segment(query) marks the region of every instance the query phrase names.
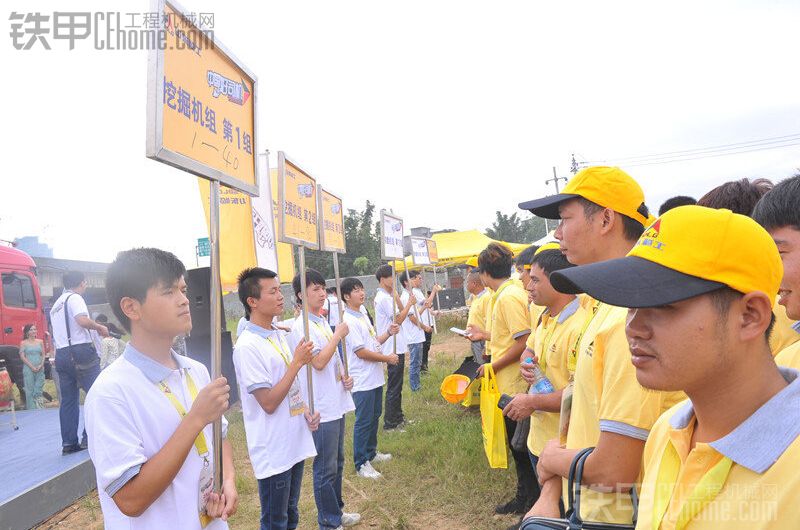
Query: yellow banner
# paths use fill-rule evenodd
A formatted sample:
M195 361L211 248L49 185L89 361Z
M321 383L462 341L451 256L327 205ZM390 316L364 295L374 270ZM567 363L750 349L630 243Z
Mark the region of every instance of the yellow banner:
M322 226L322 242L321 246L322 250L331 251L342 253L346 252L344 229L343 208L342 200L340 199L323 188L320 188L321 202L320 215L320 219Z
M193 25L173 9L169 4L165 4L163 21L166 38L164 53L163 110L162 143L164 148L180 154L250 185L256 185L256 160L255 156L253 80Z
M295 165L284 158L283 153L279 153L278 169L280 176L281 164L283 164L283 182L278 182L283 192L283 209L280 213L282 222L279 239L285 242L306 246L310 248L319 248L319 238L317 220L317 188L315 179L304 172Z
M291 282L295 273L293 249L291 244L281 242L277 242L277 251L280 283L286 283ZM278 194L278 170L273 167L270 171L274 226L278 226L279 203Z
M238 289L237 278L243 269L256 266L256 258L250 197L246 194L224 186L220 186L219 224L220 228L220 270L221 284L224 291L234 291ZM210 226L210 182L203 178L197 178L202 202L206 218L206 225Z

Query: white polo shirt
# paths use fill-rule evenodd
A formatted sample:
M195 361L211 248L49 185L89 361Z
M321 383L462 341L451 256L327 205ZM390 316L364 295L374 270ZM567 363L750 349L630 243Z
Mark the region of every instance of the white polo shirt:
M313 369L313 383L315 406L315 410L320 413L321 422L327 422L339 420L346 413L356 409L349 391L345 390L342 380L344 371L343 363L337 347L330 360L322 370ZM309 338L314 344L313 354L318 355L323 347L333 338L333 331L325 319L317 315L309 314ZM298 316L287 339L292 352L304 337L304 331L303 318ZM306 370L302 369L299 378L304 396L308 396L308 390Z
M377 334L381 335L387 332L394 319L394 303L391 295L386 292L383 288L379 287L374 301L375 319L375 326ZM405 354L408 350L406 336L401 325L401 330L396 336L396 354ZM381 351L386 355L394 354L393 338L389 337L381 346ZM400 312L399 307L396 311Z
M367 317L359 311L355 311L347 307L344 313L344 320L349 328L349 332L345 340L348 358L350 375L354 380L353 392L372 390L385 384L384 378L383 363L361 359L355 352L365 348L371 351L380 352L380 346L377 341L377 333Z
M187 412L193 401L187 385L187 376L192 378L198 391L209 384L210 377L204 365L192 359L171 352L179 368L174 371L139 352L129 342L122 356L101 372L86 397L84 408L90 456L95 468L99 497L106 530L149 530L159 528L197 530L201 529L198 513L199 479L205 461L193 446L174 480L161 495L138 517L125 516L112 499L113 495L139 473L141 466L161 450L183 419L157 384L163 380ZM203 431L209 451L207 457L212 470L214 463L212 424L208 424ZM228 529L227 523L216 518L205 528L215 530ZM223 436L227 436L227 422L223 416Z
M65 290L57 300L51 309L50 314L53 331L53 337L56 349L64 348L70 345L65 319L65 300L67 300L68 310L67 318L71 335L71 344L74 345L88 343L92 343L92 339L89 331L78 324L75 318L81 315L89 316L88 308L82 296L69 290Z
M434 318L432 313L430 309L424 307L424 302L427 298L425 294L418 288L412 288L412 292L417 299L421 318L422 322L432 327L434 323Z
M263 479L286 471L302 460L317 456L311 432L303 414L291 416L288 395L271 415L267 413L252 394L256 390L262 388L273 388L284 376L293 357L293 351L289 348L284 331L268 330L249 322L235 344L233 360L239 386L249 455L256 479ZM306 377L302 369L297 379Z
M325 308L328 314L326 318L328 323L331 327L337 326L339 322L339 301L337 297L333 295L329 295L325 303Z
M424 309L423 305L424 299L419 299L420 293L418 289L413 289L415 298L417 298L416 309L412 307L402 325L403 331L406 337L408 344L424 343L425 339L425 335L422 328L413 323L409 317L413 315L418 321L422 321L422 314ZM409 299L408 291L404 289L401 295L401 303L406 304Z

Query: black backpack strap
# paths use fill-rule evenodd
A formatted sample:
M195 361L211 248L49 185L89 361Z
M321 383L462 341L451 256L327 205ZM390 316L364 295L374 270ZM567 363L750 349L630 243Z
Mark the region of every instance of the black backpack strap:
M70 326L68 318L69 309L68 308L68 301L71 296L76 293L70 293L64 301L65 321L66 329L68 340L68 345L72 347L71 339L71 335Z

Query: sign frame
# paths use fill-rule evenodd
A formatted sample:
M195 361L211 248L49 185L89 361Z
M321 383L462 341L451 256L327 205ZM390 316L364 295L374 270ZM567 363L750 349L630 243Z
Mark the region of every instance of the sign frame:
M384 210L381 210L380 221L380 243L381 261L405 260L405 256L403 252L398 256L386 256L384 240L386 234L384 229L385 225L385 218L390 218L403 224L403 219L395 214L388 213ZM401 227L401 235L404 231ZM402 249L402 243L401 245L401 251Z
M285 218L286 214L285 201L285 171L287 162L306 176L312 180L318 197L319 195L319 186L317 179L290 158L282 151L278 151L277 170L278 168L278 241L314 250L320 250L320 243L319 228L320 220L319 211L316 212L316 229L317 241L315 245L311 243L285 235ZM313 201L318 211L319 199Z
M340 248L328 245L325 239L324 221L323 194L326 193L335 198L343 208L343 199L338 195L325 188L321 185L317 183L317 216L319 233L318 237L319 243L319 250L329 252L334 252L342 254L346 254L346 235L342 234L343 246ZM342 230L344 231L344 214L342 209Z
M252 185L224 172L177 152L164 147L163 138L163 130L164 106L162 102L164 90L164 51L159 45L148 51L147 123L146 128L147 134L146 157L155 160L207 179L214 180L252 196L258 196L259 192L260 173L256 148L259 144L258 95L259 83L256 75L211 33L198 27L188 19L184 19L196 31L203 34L227 59L248 76L253 86L252 96L253 114L253 136L252 140L254 171L254 181ZM174 0L150 0L150 13L159 13L160 22L166 5L180 14L187 13L186 9ZM158 31L164 31L160 23Z
M435 265L439 263L438 252L438 247L435 240L431 238L426 238L427 243L428 257L431 265ZM431 254L431 245L435 249L436 259L432 259Z
M432 265L429 254L429 246L427 242L429 241L427 238L414 236L410 236L409 238L411 246L411 254L412 264L415 266L419 266L423 267ZM426 263L418 263L414 251L414 244L415 240L425 242L426 254L428 258Z

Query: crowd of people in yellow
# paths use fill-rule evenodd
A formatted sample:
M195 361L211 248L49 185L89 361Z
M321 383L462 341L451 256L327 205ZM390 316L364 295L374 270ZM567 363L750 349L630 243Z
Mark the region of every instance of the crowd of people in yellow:
M522 203L518 206L541 217L560 220L553 243L527 249L516 258L517 277L511 278L512 254L504 246L492 244L474 262L466 284L472 295L467 332L495 373L499 391L514 398L503 407L509 446L515 463L518 485L515 497L496 512L524 514L520 528L635 528L640 529L797 528L800 523L800 478L793 468L800 456L800 248L800 174L773 185L768 181L733 181L715 188L698 201L680 196L664 203L657 219L649 213L642 188L630 175L615 167L590 167L577 173L560 194ZM526 452L511 442L522 428L529 428ZM581 480L574 492L567 490L570 475Z

